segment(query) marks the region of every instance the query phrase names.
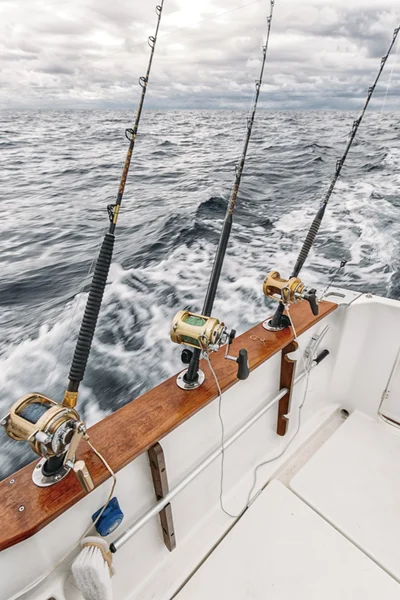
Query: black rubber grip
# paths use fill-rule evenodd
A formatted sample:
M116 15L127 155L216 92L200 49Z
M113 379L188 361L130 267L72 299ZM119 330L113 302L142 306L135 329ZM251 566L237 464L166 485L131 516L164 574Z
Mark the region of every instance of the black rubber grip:
M330 353L327 349L324 349L314 360L314 361L316 364L317 365L325 359Z
M79 382L83 379L88 359L102 301L112 258L115 237L113 234L107 233L104 238L96 264L93 277L77 342L69 376L70 382Z
M312 312L314 316L318 316L319 312L319 309L316 295L316 291L315 289L311 289L308 293L304 295L304 299L308 302L309 302Z
M313 221L303 245L298 258L293 272L293 276L297 277L305 262L307 258L312 247L319 230L321 223L321 219L316 216Z
M238 366L237 377L239 380L246 380L249 376L250 372L248 358L248 353L246 349L240 349L239 354L239 355L236 362L237 362Z

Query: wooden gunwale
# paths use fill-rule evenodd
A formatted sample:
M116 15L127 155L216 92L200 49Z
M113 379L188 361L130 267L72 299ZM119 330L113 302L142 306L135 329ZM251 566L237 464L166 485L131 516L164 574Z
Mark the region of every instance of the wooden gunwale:
M196 391L184 391L176 386L176 376L172 377L128 404L89 429L90 440L102 454L116 473L216 398L217 394L215 382L204 359L200 365L206 376L206 382ZM36 462L23 468L0 483L0 503L2 518L2 526L0 530L0 551L10 547L32 536L75 504L86 495L72 473L58 484L48 488L39 488L34 485L31 478ZM259 324L238 337L232 345L230 354L236 355L241 347L248 349L250 369L253 370L287 346L294 338L292 330L288 329L278 332L268 332ZM319 315L314 318L306 301L296 303L290 311L298 336L337 308L336 304L324 301L320 305ZM236 383L237 364L224 360L224 348L212 355L211 359L222 390L226 390ZM78 451L78 458L86 462L96 487L108 478L109 474L101 462L91 451L86 442L82 442ZM23 497L24 511L18 511Z

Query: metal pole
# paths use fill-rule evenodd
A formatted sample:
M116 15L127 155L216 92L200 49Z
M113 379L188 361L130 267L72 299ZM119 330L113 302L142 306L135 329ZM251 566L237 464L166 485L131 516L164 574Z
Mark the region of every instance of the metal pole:
M215 450L178 484L170 490L168 494L150 509L146 512L120 535L110 546L110 551L115 552L118 550L145 525L154 517L209 466L212 463L222 454L222 446L220 446ZM244 424L225 440L224 447L224 451L228 448L281 399L287 394L288 388L283 388L276 396L260 409ZM305 378L307 372L303 372L295 378L294 384L297 384Z

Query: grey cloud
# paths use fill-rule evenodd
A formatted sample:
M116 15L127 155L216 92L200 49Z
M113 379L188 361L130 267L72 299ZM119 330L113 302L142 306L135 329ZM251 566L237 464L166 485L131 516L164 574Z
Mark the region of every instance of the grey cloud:
M72 75L74 71L66 66L58 65L50 65L39 68L38 71L39 72L50 74L71 75Z
M62 6L50 0L14 0L0 8L0 107L133 107L140 94L136 82L145 72L149 51L146 40L155 28L155 4L136 0L72 0ZM398 0L351 0L332 0L328 5L320 0L276 0L276 5L261 104L263 108L329 108L358 109L377 71L380 57L386 52L394 27L400 23ZM187 0L166 0L147 103L148 108L247 108L259 70L262 45L265 39L267 2L261 2L190 28L180 29L189 10L198 10L189 22L205 19L245 2L245 0L208 0L204 5ZM400 59L396 62L392 56L376 95L380 103L393 65L391 85L386 106L391 110L400 108Z

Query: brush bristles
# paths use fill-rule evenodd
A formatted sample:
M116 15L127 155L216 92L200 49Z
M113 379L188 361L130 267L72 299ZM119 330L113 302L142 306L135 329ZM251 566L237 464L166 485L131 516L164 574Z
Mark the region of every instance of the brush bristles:
M77 587L81 592L85 600L112 600L112 588L110 570L108 563L104 559L101 549L97 546L88 545L82 549L80 553L72 565L72 571Z

